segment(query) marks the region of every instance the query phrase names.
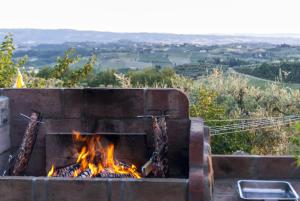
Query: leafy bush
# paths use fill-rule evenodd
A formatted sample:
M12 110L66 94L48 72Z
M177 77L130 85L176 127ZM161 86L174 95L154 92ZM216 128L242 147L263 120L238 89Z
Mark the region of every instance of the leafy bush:
M296 123L292 129L295 133L295 135L291 137L291 148L290 148L296 159L297 166L300 167L300 122Z
M112 69L108 69L108 70L97 72L99 73L95 73L89 76L87 81L87 85L91 87L96 87L103 86L108 87L106 86L115 87L121 86L119 81L118 80L115 75L117 72L116 70Z
M190 112L191 116L200 117L205 120L205 125L212 127L217 126L225 126L226 121L222 121L227 118L225 112L225 105L217 103L217 99L218 95L215 91L208 90L205 85L201 85L199 89L196 91L196 95L190 108ZM225 154L232 153L238 150L241 150L247 152L251 152L252 147L250 142L254 136L248 133L233 133L235 134L226 135L212 136L212 152L216 154Z
M143 86L154 87L158 85L164 85L168 87L171 87L172 83L172 79L175 75L175 73L174 69L170 68L146 68L142 70L129 71L127 76L130 78L133 86Z
M215 105L223 105L225 113L225 119L247 119L260 118L277 117L294 114L298 114L300 110L300 94L299 90L294 90L284 87L279 84L270 84L267 88L263 89L250 85L248 80L243 78L236 74L224 74L218 71L212 74L208 79L200 81L200 84L205 85L207 89L215 93ZM214 153L231 153L236 149L240 149L255 154L288 154L289 152L290 139L293 134L294 133L289 131L289 125L284 126L279 124L270 128L254 129L241 132L238 130L234 133L213 137L213 150L218 151ZM237 122L231 121L229 125Z
M211 91L206 88L206 87L202 85L199 88L196 92L196 94L194 98L193 103L190 107L190 115L196 117L201 117L206 120L215 119L221 119L225 118L225 112L223 107L217 104L216 100L217 94L215 91Z

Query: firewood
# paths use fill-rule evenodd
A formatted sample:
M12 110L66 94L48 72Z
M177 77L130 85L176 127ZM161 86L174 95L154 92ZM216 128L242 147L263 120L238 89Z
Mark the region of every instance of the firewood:
M154 177L167 177L168 173L168 161L167 157L168 151L168 142L167 129L165 116L157 117L153 116L152 119L152 124L154 143L154 151L150 159L142 168L142 170L143 176L147 176L152 172Z
M8 157L7 163L6 163L2 173L1 172L1 176L8 176L10 175L10 171L14 164L14 163L16 156L17 155L10 154Z
M141 171L143 175L144 176L148 176L153 170L153 163L151 159L148 161L142 166Z
M80 164L76 164L78 163L74 164L73 164L69 166L62 168L60 168L56 170L55 171L53 175L53 177L72 177L76 174L74 173L80 169Z
M91 178L92 176L92 170L89 168L88 168L82 172L78 175L78 178Z
M105 169L99 173L94 176L93 177L91 169L88 168L82 172L78 175L78 178L90 178L94 177L101 178L134 178L134 176L129 173L125 174L118 173L112 172L108 171L110 170Z
M129 173L127 174L122 174L110 172L110 171L105 169L105 170L102 171L96 175L96 177L103 178L134 178L134 176Z
M153 124L154 144L154 152L152 157L153 167L153 173L154 177L166 177L168 173L168 161L166 155L167 157L168 147L168 139L167 132L166 121L164 116L163 116L159 118L157 117L153 119Z
M20 147L19 148L13 169L12 174L13 176L17 176L23 174L26 169L28 165L33 148L36 141L40 123L42 119L42 117L41 113L34 111L33 111L30 117L29 123L27 127Z

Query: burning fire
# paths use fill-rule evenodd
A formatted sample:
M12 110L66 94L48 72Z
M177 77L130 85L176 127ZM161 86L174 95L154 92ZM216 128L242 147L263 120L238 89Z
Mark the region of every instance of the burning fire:
M53 175L54 171L54 165L52 165L50 170L47 175L49 177L51 177Z
M137 172L137 168L133 165L124 164L114 159L114 144L109 144L105 149L102 145L100 141L100 136L83 136L78 132L73 132L73 138L74 142L84 145L78 149L77 154L78 154L77 158L76 163L69 168L67 167L56 170L53 164L51 168L48 173L48 177L58 176L65 175L73 177L109 177L109 175L124 175L126 178L126 175L130 175L130 177L141 178L140 174Z

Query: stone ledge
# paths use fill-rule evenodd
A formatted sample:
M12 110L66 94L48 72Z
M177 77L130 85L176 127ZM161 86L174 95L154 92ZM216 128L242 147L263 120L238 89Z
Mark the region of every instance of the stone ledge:
M300 178L300 168L296 168L295 159L293 156L263 156L247 155L243 156L227 155L213 155L213 166L215 178L240 178L249 179L247 178L256 179L291 179Z

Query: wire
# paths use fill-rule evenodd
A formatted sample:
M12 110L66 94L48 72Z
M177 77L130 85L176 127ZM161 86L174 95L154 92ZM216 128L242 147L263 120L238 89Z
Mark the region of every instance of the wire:
M269 120L265 120L257 122L251 122L247 123L243 122L239 124L229 125L221 126L211 127L212 130L219 131L225 130L238 129L243 129L251 127L256 127L268 125L275 125L282 122L288 122L293 121L300 120L300 116L299 118L284 119L279 121L280 120L273 121Z
M220 120L218 119L206 120L203 122L218 122L233 121L242 121L253 120L268 119L275 119L287 117L300 117L300 116L294 115L290 115L288 116L280 117L276 117L260 118L253 118L237 119L227 119Z
M282 117L282 120L271 121L267 119L262 120L264 121L256 122L248 123L248 124L244 122L240 124L235 124L232 126L228 125L224 126L210 127L213 134L212 135L212 136L219 135L229 134L233 133L249 131L250 130L254 130L268 128L279 126L287 125L293 123L300 121L300 117L290 116L294 118L290 118Z
M241 130L230 131L224 132L219 133L217 132L211 135L212 136L223 135L227 134L231 134L241 132L250 131L262 129L271 128L275 127L274 125L271 125L267 126L260 127L254 128L252 128ZM276 126L283 126L294 122L289 122L291 123L279 124Z

